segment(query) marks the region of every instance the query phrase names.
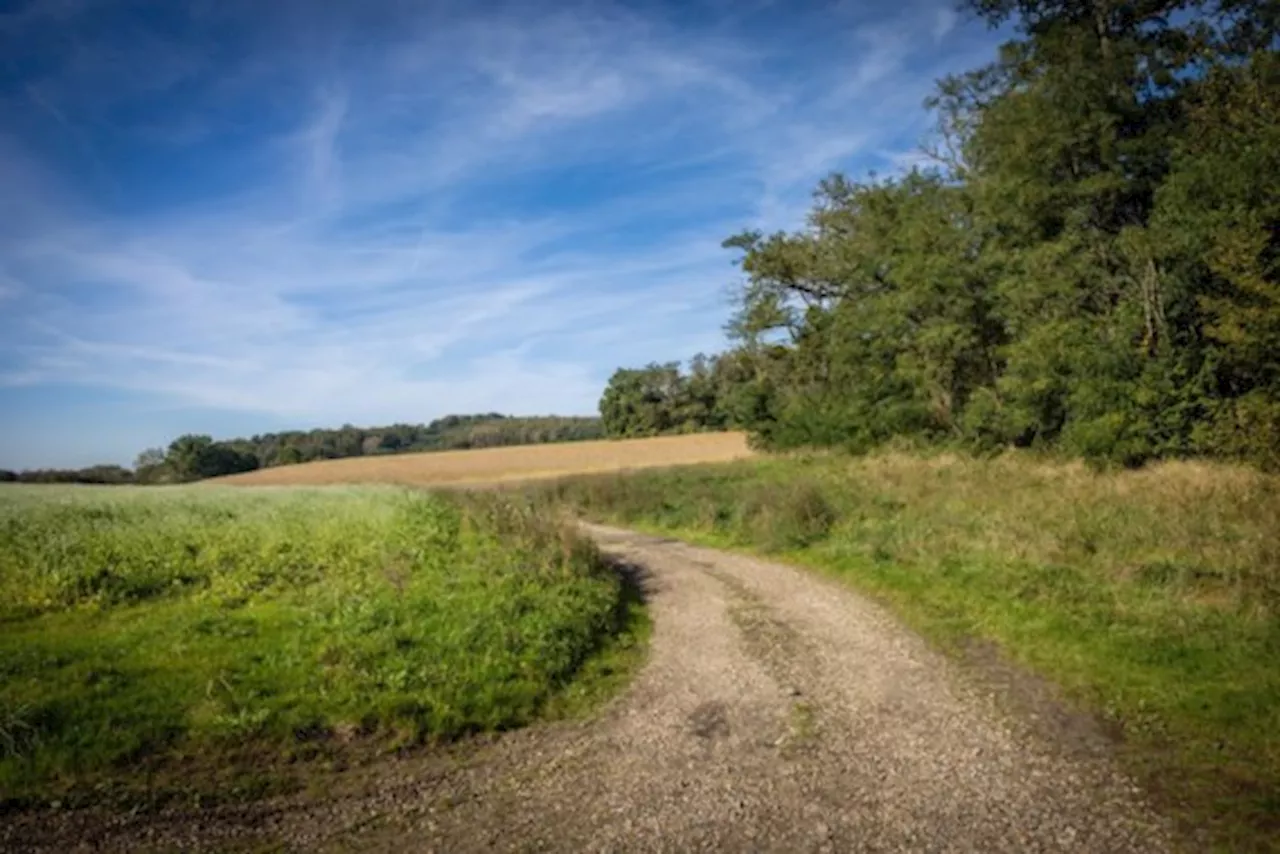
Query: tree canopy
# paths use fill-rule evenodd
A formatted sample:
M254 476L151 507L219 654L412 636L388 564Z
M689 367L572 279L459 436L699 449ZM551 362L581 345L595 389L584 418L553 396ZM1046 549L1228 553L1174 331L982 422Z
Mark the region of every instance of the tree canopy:
M745 274L728 327L734 347L712 362L731 358L740 369L706 409L735 414L724 422L743 426L767 446L835 445L859 450L898 436L976 447L1051 446L1095 460L1131 464L1158 457L1206 454L1280 465L1280 15L1275 4L1253 0L1119 2L1115 0L971 0L967 8L993 25L1013 23L1016 34L987 66L943 79L930 103L938 128L926 145L936 165L883 180L860 182L836 174L820 182L805 226L794 233L743 233L727 240ZM622 400L637 414L652 406L653 386L636 383L640 371L618 371L601 401L606 430L627 435L683 428L689 421L617 415Z

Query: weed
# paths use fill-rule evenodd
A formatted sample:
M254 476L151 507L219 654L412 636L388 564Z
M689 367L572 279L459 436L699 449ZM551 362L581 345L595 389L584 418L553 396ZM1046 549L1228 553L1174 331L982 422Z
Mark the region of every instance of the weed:
M30 754L39 744L39 735L37 729L29 720L30 707L25 705L11 708L0 708L0 759L19 759Z
M774 485L762 485L750 491L743 503L740 525L751 533L753 544L765 551L774 552L807 547L823 539L829 534L836 520L836 511L825 495L820 485L810 480L787 484L781 488ZM705 498L700 513L705 518Z

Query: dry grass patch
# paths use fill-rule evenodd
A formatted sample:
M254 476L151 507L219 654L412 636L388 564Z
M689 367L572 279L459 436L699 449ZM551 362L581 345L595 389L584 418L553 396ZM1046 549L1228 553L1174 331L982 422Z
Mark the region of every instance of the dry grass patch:
M221 478L217 482L232 485L310 485L360 483L392 483L410 485L449 485L488 484L581 474L737 460L751 456L743 433L707 433L637 439L592 441L340 459L277 467Z

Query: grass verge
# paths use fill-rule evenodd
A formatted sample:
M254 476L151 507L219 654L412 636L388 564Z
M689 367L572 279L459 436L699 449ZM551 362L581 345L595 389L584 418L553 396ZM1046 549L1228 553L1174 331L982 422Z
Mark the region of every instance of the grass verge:
M1068 696L1107 720L1107 731L1119 732L1121 759L1201 847L1230 851L1273 850L1280 828L1280 600L1280 480L1248 470L1194 463L1169 463L1142 471L1103 474L1015 455L993 460L885 455L862 459L819 455L571 480L535 488L541 496L592 518L676 534L708 544L775 554L842 578L885 602L909 624L946 648L961 651L972 638L997 643L1003 655L1062 686Z
M391 488L229 490L210 488L117 489L6 487L0 490L0 798L9 809L46 803L154 802L171 796L244 799L279 787L299 759L343 763L346 757L525 724L537 718L581 713L621 683L642 652L647 623L636 594L573 529L508 497L483 494L440 496Z

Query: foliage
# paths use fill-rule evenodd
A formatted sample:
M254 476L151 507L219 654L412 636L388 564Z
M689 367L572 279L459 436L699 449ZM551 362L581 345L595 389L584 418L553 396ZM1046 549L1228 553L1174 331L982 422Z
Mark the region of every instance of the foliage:
M944 79L931 103L938 121L933 168L861 184L836 174L819 184L806 227L794 233L743 233L728 240L746 276L728 326L736 347L723 356L742 368L732 382L716 384L710 410L728 411L766 447L838 446L863 451L895 438L989 450L1012 446L1057 447L1101 464L1137 465L1151 459L1207 454L1280 467L1280 59L1280 20L1268 3L1161 0L1146 3L973 0L966 5L993 25L1013 24L1015 34L989 65ZM681 429L684 421L649 416L654 396L639 380L668 365L618 372L602 403L608 430L656 432Z
M119 485L135 483L135 473L118 465L96 465L80 469L47 469L25 470L20 472L0 471L0 482L64 484L73 483L108 485Z
M235 756L250 755L255 764L328 750L351 738L388 747L525 723L541 710L615 631L623 617L620 585L587 540L525 505L493 495L445 497L388 488L325 490L110 490L10 487L0 494L0 728L0 789L5 798L58 797L63 791L88 797L100 782L137 790L165 768L221 774Z
M491 413L476 415L450 415L425 424L397 424L383 427L326 429L272 433L220 441L206 435L184 434L166 448L151 448L139 453L132 470L107 464L78 470L35 470L20 472L0 471L0 482L119 484L155 484L183 482L276 466L337 458L601 439L605 433L600 419L588 417L513 417Z
M727 429L736 425L738 420L725 392L734 384L732 358L709 358L700 354L690 360L688 373L681 372L680 363L652 364L640 369L619 369L611 377L600 401L601 424L606 435L613 437L640 437Z
M930 458L882 453L858 458L829 454L574 479L531 489L590 518L635 526L712 544L774 552L834 574L877 596L923 633L963 650L972 639L994 641L1006 655L1056 682L1124 733L1120 750L1134 772L1197 834L1209 829L1223 851L1271 850L1280 788L1280 671L1275 666L1280 636L1280 480L1253 470L1199 462L1165 462L1134 472L1097 473L1079 464L1050 464L1020 452L984 460L945 455Z
M450 415L425 424L398 424L380 427L359 428L348 425L336 430L291 431L283 433L256 435L250 438L231 440L228 444L248 450L256 456L261 467L347 457L572 441L602 438L603 432L599 419L587 417L513 417L491 413L475 415Z
M252 454L229 443L216 442L208 435L188 435L177 437L170 445L165 457L165 462L177 480L188 481L254 470L258 467L257 458Z

